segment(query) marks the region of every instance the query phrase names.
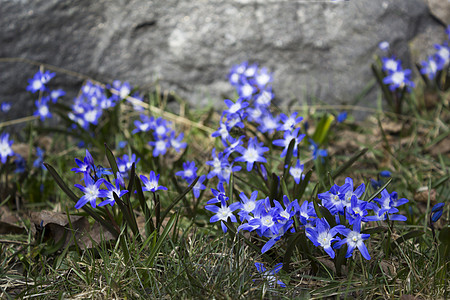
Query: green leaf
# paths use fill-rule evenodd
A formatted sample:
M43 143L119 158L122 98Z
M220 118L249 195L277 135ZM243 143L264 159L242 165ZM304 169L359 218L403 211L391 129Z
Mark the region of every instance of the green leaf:
M325 114L321 119L312 137L312 139L316 142L318 146L322 145L326 139L328 135L329 131L331 125L335 119L334 115L329 114Z
M44 165L55 180L58 185L71 200L75 203L77 203L79 199L70 189L65 183L54 168L50 164L43 162ZM112 226L110 222L102 218L99 214L89 207L85 205L81 208L98 222L99 222L109 231L117 238L119 234L116 229Z
M420 230L415 230L407 233L396 239L392 245L391 246L391 251L395 251L393 250L402 243L409 239L410 239L422 236L424 233L424 231Z
M107 158L111 168L112 168L113 174L115 178L117 178L117 174L119 171L116 159L110 148L108 147L106 143L103 145L105 146L105 150Z
M283 178L286 178L287 175L290 167L290 165L293 155L294 148L296 143L296 139L292 139L289 144L288 149L286 154L283 169L284 167Z
M352 166L354 162L355 162L368 151L368 148L364 148L355 154L347 161L337 169L331 173L332 180L333 179L334 179L340 175L345 171Z
M155 227L152 220L150 210L146 202L145 198L143 194L142 188L140 180L136 174L134 180L136 188L136 191L140 205L145 217L145 226L146 234L148 235L155 230Z
M389 178L383 186L381 187L366 200L368 202L370 202L380 193L391 183L392 179L393 178Z
M177 212L171 216L171 217L167 223L162 233L161 234L158 238L156 245L152 248L149 256L147 260L148 266L152 266L155 258L156 256L160 251L162 244L166 239L169 233L172 229L176 221L177 216Z
M295 185L294 199L301 199L304 193L312 175L312 173L314 169L314 167L313 167L306 173L304 178L300 181L299 185Z
M167 215L170 211L180 200L184 198L187 193L189 193L195 185L199 179L201 177L197 177L191 184L190 186L186 188L183 192L174 199L166 210L162 213L161 218L161 220L164 220Z
M278 200L279 184L279 177L274 173L273 172L269 182L270 190L269 196L271 203L272 207L274 205L273 200Z
M387 85L383 83L383 78L386 77L382 74L381 70L379 70L375 64L372 64L371 68L373 73L374 73L376 79L381 88L384 95L390 107L392 108L394 107L393 103L394 103L392 96L392 94Z
M126 223L130 228L135 236L139 236L139 232L137 224L133 213L128 205L119 198L115 192L113 192L113 197L114 195L115 202L119 207L122 212L125 219Z
M385 226L377 226L379 227L365 229L361 231L361 233L366 234L373 234L377 233L386 232L390 229L389 228Z
M289 237L289 238L286 249L283 259L283 269L285 272L289 272L289 265L292 259L292 256L296 247L297 247L299 242L301 239L301 235L305 235L304 234L303 232L296 232L296 233Z
M450 227L445 227L441 229L439 233L439 241L443 244L450 246Z

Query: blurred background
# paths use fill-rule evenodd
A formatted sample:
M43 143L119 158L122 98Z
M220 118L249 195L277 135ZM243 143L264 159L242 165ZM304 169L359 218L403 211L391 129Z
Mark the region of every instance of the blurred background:
M370 66L379 52L378 43L388 41L392 52L408 66L417 71L414 65L434 52L433 44L446 39L445 28L450 22L450 2L446 0L383 0L315 1L237 0L218 1L208 0L185 1L171 0L152 1L142 0L82 0L78 1L60 0L0 0L0 101L12 102L12 110L0 116L0 121L32 115L36 96L26 91L27 81L38 69L38 65L26 63L23 59L44 63L82 74L105 83L110 83L115 79L126 81L144 91L152 88L157 80L163 89L174 91L193 105L203 105L234 96L227 77L230 67L245 60L271 70L274 76L273 87L277 100L283 103L293 102L300 105L315 98L329 104L349 104L375 108L378 91ZM68 93L63 100L69 102L78 92L83 82L82 78L58 72L51 84L51 88L62 88ZM364 97L356 97L364 91Z

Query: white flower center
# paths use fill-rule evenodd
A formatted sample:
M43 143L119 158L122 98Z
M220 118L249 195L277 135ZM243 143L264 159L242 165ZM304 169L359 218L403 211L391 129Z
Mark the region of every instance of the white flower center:
M48 115L49 111L48 107L45 105L41 105L39 108L39 113L41 116L45 116Z
M248 84L242 87L242 91L241 91L243 96L246 97L247 97L251 96L253 92L253 88L249 85Z
M399 85L403 83L405 79L404 73L402 72L396 72L392 74L392 80L394 84Z
M188 169L184 171L184 176L187 177L192 177L193 175L193 174L192 170Z
M247 162L255 162L258 158L259 157L258 152L257 150L253 148L249 148L245 153L244 158Z
M252 212L255 208L256 207L255 202L251 201L248 201L248 202L244 204L243 210L247 212Z

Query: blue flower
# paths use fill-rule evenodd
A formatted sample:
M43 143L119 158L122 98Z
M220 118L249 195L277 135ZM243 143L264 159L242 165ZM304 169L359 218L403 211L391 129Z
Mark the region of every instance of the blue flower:
M335 253L331 245L333 242L341 240L337 237L335 238L336 234L341 230L346 228L342 225L338 225L332 228L331 228L327 221L323 218L319 218L316 222L316 226L314 227L306 228L306 232L308 233L308 237L313 243L317 247L322 247L325 251L331 258L335 258Z
M391 73L383 79L383 83L389 85L389 90L394 91L399 88L408 87L413 87L416 85L410 79L411 74L411 70L407 69L403 70L399 69Z
M318 198L322 200L322 205L326 208L333 214L341 213L344 214L345 200L342 200L342 196L344 196L351 188L353 191L353 187L347 181L344 185L340 186L336 185L336 184L332 186L330 190L326 192L318 194Z
M36 168L44 168L43 162L44 156L44 150L42 148L38 147L36 147L36 152L37 158L33 163L33 167Z
M194 161L190 162L191 161L185 161L187 162L183 163L183 170L175 173L176 176L180 176L188 182L188 183L193 181L197 176L197 168Z
M151 118L146 115L141 114L140 117L142 121L142 122L138 120L134 121L134 125L137 127L132 131L132 134L134 134L138 132L146 132L155 127L155 121L153 117L151 117Z
M4 164L5 164L8 156L13 156L14 154L13 149L12 151L11 145L13 144L13 140L9 140L9 133L4 133L0 135L0 159L3 165Z
M363 183L354 190L353 179L349 177L348 176L345 180L346 185L347 189L345 192L340 194L340 198L342 202L345 207L350 208L351 206L351 202L354 195L359 201L365 190L365 184Z
M392 176L390 171L386 170L384 170L379 173L381 177L390 177Z
M244 100L245 99L239 98L235 101L237 102L234 102L228 99L225 99L224 101L228 108L228 109L223 112L223 113L228 114L234 114L238 113L238 114L245 108L249 105L247 101L246 103Z
M400 60L396 60L395 57L392 57L388 58L382 58L382 70L389 73L389 74L401 69L401 62Z
M195 198L199 198L201 190L205 190L206 188L206 186L202 183L205 181L206 177L205 175L201 175L196 183L192 189Z
M291 166L290 170L289 168L289 173L294 179L297 185L298 184L299 184L301 179L303 179L305 175L303 174L304 166L304 165L300 163L300 160L297 160L297 162L295 166Z
M152 152L153 157L156 157L160 155L164 155L167 151L170 146L170 144L168 140L166 139L157 139L156 141L152 141L148 142L149 145L153 147L153 154Z
M264 90L255 96L255 102L256 106L263 107L267 108L271 104L271 100L274 98L274 94L270 89L268 90Z
M422 67L420 70L421 74L427 75L430 80L433 80L436 75L437 72L439 67L438 63L435 60L433 56L428 56L427 60L421 62Z
M318 217L317 216L315 212L314 206L312 201L310 202L309 202L305 200L302 204L298 210L298 213L300 217L300 222L304 225L305 225L314 218Z
M119 141L118 144L118 148L122 149L127 145L127 141Z
M294 131L286 130L284 133L284 138L282 139L275 140L274 139L273 144L277 146L284 147L284 148L280 156L281 157L285 157L287 153L289 147L290 141L295 140L293 152L293 157L297 156L298 152L298 145L302 140L305 136L305 134L302 134L298 135L299 133L300 128L296 128Z
M346 120L347 116L347 111L342 111L342 112L338 114L337 118L337 122L340 123L344 122Z
M271 73L270 74L266 68L262 68L255 74L254 75L254 79L259 89L264 89L273 79L273 77Z
M50 97L53 103L55 103L58 99L59 98L65 95L67 93L64 90L60 89L56 90L52 90L50 93Z
M207 204L211 204L220 203L222 200L223 199L227 202L229 198L226 196L224 188L223 183L219 183L217 187L219 188L217 190L212 188L211 189L212 194L213 192L214 198L211 199L207 201Z
M327 150L325 149L319 149L318 145L311 139L309 139L309 141L311 145L310 147L313 153L312 154L314 160L318 159L320 156L322 163L324 160L323 158L328 156Z
M39 116L41 121L46 120L44 119L50 118L52 117L52 113L51 115L48 105L49 99L50 98L44 97L40 100L36 100L35 103L37 109L34 114L34 116Z
M250 100L254 94L255 92L256 94L257 90L251 83L244 79L242 81L242 85L238 86L238 93L241 98L245 100Z
M155 192L158 190L167 190L167 188L158 184L158 183L160 175L161 174L155 175L154 171L150 171L149 176L149 178L143 175L140 175L140 179L141 179L144 185L142 189L144 190L142 191L148 191Z
M186 142L182 142L182 141L184 137L184 133L180 133L178 137L175 138L175 133L176 132L172 131L169 140L170 146L175 149L176 152L180 152L181 150L186 148L187 144Z
M55 73L50 73L49 71L45 71L43 74L40 70L33 76L33 78L28 80L29 84L26 89L27 90L33 93L34 93L38 91L44 91L47 89L46 88L45 84L49 82L55 75Z
M230 135L230 133L229 132L231 128L225 123L221 120L218 130L212 133L211 136L214 137L221 137L221 138L224 144L226 140Z
M160 117L156 119L154 123L154 128L152 128L154 131L154 135L155 139L164 139L171 131L171 127L170 129L171 122L168 121Z
M280 118L283 123L283 124L278 127L278 130L283 131L290 131L294 129L303 119L303 117L297 117L298 112L294 112L291 116L288 117L288 116L282 113L280 114Z
M111 88L115 89L117 94L113 94L113 97L118 99L115 100L124 99L131 93L131 89L132 89L129 83L128 82L124 82L123 84L118 80L114 80Z
M442 44L444 45L435 44L434 46L437 50L437 53L436 51L435 55L438 65L438 70L440 70L444 69L445 65L449 62L450 58L450 49L447 44L447 43Z
M225 153L223 154L230 154L234 152L239 145L240 147L243 143L242 139L245 137L243 135L237 138L233 138L232 136L228 136L227 138L224 142L224 146L226 147L223 152Z
M137 164L140 160L140 158L139 157L136 161L136 155L134 154L132 154L130 158L129 156L125 154L121 157L123 158L117 158L117 162L118 168L120 173L126 177L128 176L128 172L131 168L133 163Z
M275 265L273 269L269 271L265 268L263 264L261 263L256 262L255 265L256 268L263 278L263 279L267 281L272 288L276 285L277 285L281 287L286 287L286 285L280 280L278 280L276 274L282 269L283 265L282 263L279 263Z
M442 203L437 203L437 204L433 206L431 213L430 219L432 223L434 223L438 221L442 215L443 213L443 209L445 204L441 202Z
M392 207L396 207L400 206L409 202L409 200L405 198L398 199L398 195L395 191L390 194L388 192L385 188L381 193L381 198L374 198L374 201L380 204L382 209L390 210Z
M94 164L94 172L96 177L99 178L103 177L104 176L113 175L113 174L110 170L112 169L108 168L105 168L100 165L96 166Z
M83 161L82 161L77 158L75 158L75 161L78 166L78 168L72 168L71 171L78 173L89 173L91 169L94 169L95 165L92 157L88 150L86 148L86 155Z
M253 191L251 194L250 198L247 197L244 192L241 192L239 196L240 196L241 202L240 212L238 212L241 221L246 220L251 220L253 217L249 215L254 211L257 205L257 201L256 200L258 192L259 191Z
M99 198L107 197L108 195L106 190L101 190L99 186L105 182L104 178L99 179L95 182L88 173L84 173L84 180L86 187L79 184L75 184L74 186L81 190L85 194L78 201L75 206L76 209L80 209L82 207L89 201L91 205L94 209L96 206L96 199Z
M107 190L105 194L106 199L97 205L101 207L108 204L110 204L112 207L115 203L114 193L120 198L127 193L128 193L128 190L121 190L120 187L120 181L121 180L117 179L115 181L115 185L114 185L107 181L106 180L103 182L107 188Z
M258 121L259 125L257 129L263 133L269 132L267 133L273 133L279 126L279 116L273 116L270 112L266 111L266 112Z
M340 229L339 232L346 237L333 245L333 248L337 249L341 248L345 244L347 244L347 252L345 257L347 258L351 257L354 249L358 248L362 255L366 260L370 260L371 258L367 248L363 241L368 239L370 236L370 234L361 234L361 219L360 217L355 220L353 224L353 230L346 228Z
M15 173L21 173L25 172L26 168L26 162L24 158L20 155L19 154L15 154L15 158L14 162L16 166Z
M12 107L10 102L5 102L7 101L0 103L0 112L6 113L10 111L11 107Z
M211 177L217 176L221 173L223 164L228 164L228 156L223 154L223 152L219 152L216 156L216 150L214 147L212 150L212 154L213 160L211 161L207 161L206 164L212 167L212 169L207 176L208 179L213 178Z
M213 222L221 221L221 226L224 233L228 232L227 231L227 228L224 222L227 222L229 218L232 222L237 222L237 218L233 215L233 211L239 208L240 204L239 202L234 203L229 206L227 206L226 200L222 197L220 202L221 206L220 207L215 205L206 205L205 208L206 209L216 214L210 218L210 223L215 223Z
M240 162L246 162L247 164L247 171L251 171L255 162L260 162L265 163L266 161L267 160L263 157L263 153L269 151L269 148L263 146L263 142L259 143L258 144L256 137L250 138L248 144L248 148L245 148L239 145L236 149L242 156L236 158L235 161Z
M389 43L387 41L384 41L380 42L378 46L381 51L388 51L389 49Z

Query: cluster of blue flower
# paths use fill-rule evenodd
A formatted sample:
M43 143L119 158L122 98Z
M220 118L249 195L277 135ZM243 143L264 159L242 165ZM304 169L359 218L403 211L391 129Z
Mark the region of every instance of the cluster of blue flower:
M80 184L75 184L74 186L81 190L84 194L78 201L75 206L76 209L79 209L89 202L94 209L96 206L103 206L108 204L112 206L115 205L114 192L119 198L129 192L125 188L125 182L121 172L117 172L114 184L108 181L108 175L113 175L109 170L95 164L92 156L87 149L86 154L82 162L79 158L74 158L78 167L70 170L83 175L84 186ZM152 171L151 171L148 178L143 175L139 176L143 183L142 191L148 191L155 192L158 190L167 190L167 188L158 184L159 178L159 174L157 175ZM119 160L119 162L129 163L132 164L127 156L127 161ZM103 185L106 185L107 190L99 188ZM102 199L102 201L97 205L97 199Z
M391 57L382 57L382 70L385 72L386 76L383 80L383 83L389 85L389 88L391 91L400 90L406 87L408 91L416 85L411 80L411 69L403 69L400 60L396 59L394 55L389 56ZM381 50L388 52L389 50L389 44L386 42L382 42L379 46Z
M111 96L107 96L105 88L97 84L92 83L91 81L87 81L81 88L81 93L74 100L74 102L71 107L72 111L68 114L69 118L83 128L87 130L90 124L97 125L100 117L101 117L104 110L115 106L120 100L125 99L130 96L131 90L131 85L127 82L122 84L119 80L114 81L112 86L106 86L112 92ZM134 101L142 102L143 101L139 94L134 94L132 97ZM142 107L138 105L134 105L135 109L142 109Z
M156 118L152 117L142 114L140 117L141 121L137 120L133 122L136 128L131 132L134 134L141 132L145 132L152 131L153 140L148 142L149 145L153 147L153 157L165 155L169 148L174 148L178 153L182 149L186 148L186 143L182 141L184 137L184 133L179 134L176 138L176 133L171 127L171 122L168 121L160 117Z
M267 197L257 200L258 191L253 191L249 198L244 192L240 193L240 202L228 203L229 199L225 193L224 184L229 183L230 173L242 170L238 163L245 163L248 173L255 169L268 179L264 165L267 161L263 154L270 150L255 137L248 137L247 147L243 146L246 136L233 138L231 133L234 127L244 128L244 121L254 122L261 132L273 133L277 131L283 132L283 139L273 140L273 144L283 148L280 157L286 156L290 142L294 140L293 156L298 157L298 145L305 135L300 133L299 124L303 118L294 113L290 116L282 114L275 116L269 111L273 94L269 85L272 77L265 69L258 70L257 66L244 63L232 68L229 78L238 91L239 97L236 102L224 100L228 108L223 112L220 127L212 136L220 137L225 149L217 154L217 149L212 150L213 161L206 162L213 168L208 175L208 179L217 176L219 181L217 189L211 189L214 197L207 202L205 209L214 213L209 222L221 222L222 231L227 232L226 221L239 222L238 231L246 230L268 239L260 251L265 252L272 248L287 232L305 230L307 236L315 246L322 247L333 259L335 255L334 250L348 244L347 257L351 256L354 249L358 248L366 260L371 258L363 241L370 237L360 231L366 222L388 220L406 221L405 217L398 214L397 207L409 201L405 198L399 199L396 192L389 194L385 189L381 193L381 198L375 198L373 203L361 199L365 189L364 183L354 190L352 178L347 178L342 186L335 185L328 191L317 196L323 203L317 204L327 210L335 219L333 228L326 219L318 216L315 210L313 202L304 201L300 204L297 199L291 201L286 194L281 201ZM304 178L302 165L299 159L288 170L297 185ZM311 140L314 159L328 155L319 151L327 151L319 147ZM397 61L391 60L395 67L387 64L393 72L402 71ZM195 174L196 170L190 169L189 174ZM296 218L300 227L294 227ZM236 209L239 220L233 215Z
M21 173L25 172L26 166L26 160L19 153L15 153L12 148L14 141L9 139L9 133L2 133L0 136L0 162L5 165L8 157L15 157L14 163L16 164L15 173ZM43 162L45 151L39 147L35 147L37 158L33 162L33 168L44 168Z
M450 61L450 49L447 40L442 44L434 44L436 51L433 55L428 56L426 60L421 62L422 67L420 71L422 75L423 74L427 76L430 80L434 79L438 71L445 69L448 65ZM450 41L450 24L446 30L447 36Z
M227 233L226 221L238 222L233 212L238 209L239 224L238 230L255 231L258 235L269 239L262 248L262 254L270 249L287 231L294 232L301 230L306 230L306 236L318 247L322 247L331 258L335 257L334 249L338 249L346 243L348 247L346 257L350 257L355 247L359 249L364 258L369 260L370 256L363 241L369 238L369 234L361 234L361 228L365 223L373 221L405 221L406 217L398 214L398 207L408 202L405 198L399 199L396 192L388 193L386 189L382 190L380 198L375 198L373 202L367 202L361 198L365 190L365 185L361 184L354 191L352 178L347 178L342 186L334 185L329 191L318 194L322 207L327 209L334 218L336 225L332 227L325 218L319 218L315 210L313 202L305 201L300 205L298 200L290 201L285 194L282 203L273 199L273 206L268 198L257 200L258 191L253 191L249 199L243 192L239 195L241 201L227 205L229 199L226 195L222 184L219 184L218 190L211 189L215 197L207 202L206 209L216 214L210 220L210 222L221 221L223 231ZM298 220L299 228L294 227L294 217ZM219 202L220 207L215 204Z
M60 89L56 90L51 90L46 86L49 82L56 74L48 71L42 72L40 69L32 78L28 80L29 84L26 89L27 90L33 93L39 92L40 96L38 100L34 101L37 109L34 114L34 115L39 117L42 121L48 118L51 118L52 116L48 105L50 101L56 103L59 98L65 95L64 91Z

